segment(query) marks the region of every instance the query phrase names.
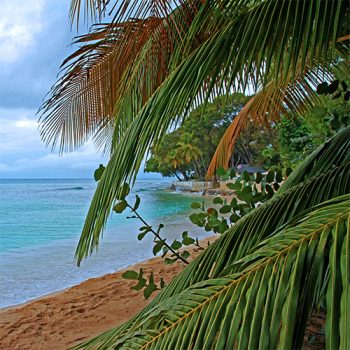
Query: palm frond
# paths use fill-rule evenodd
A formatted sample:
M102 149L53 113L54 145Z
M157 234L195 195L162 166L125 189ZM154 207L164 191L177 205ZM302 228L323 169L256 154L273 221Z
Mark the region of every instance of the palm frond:
M284 184L279 192L269 201L265 203L244 217L212 244L182 272L139 314L123 325L100 336L99 340L106 339L112 344L123 334L127 332L136 320L144 318L144 313L166 299L175 295L196 283L213 278L217 278L228 273L237 272L239 265L235 264L238 260L242 258L272 232L277 230L292 221L298 220L313 210L321 208L323 202L342 195L350 193L350 127L337 135L323 147L319 149L301 164L302 165L293 172L299 174L290 177L291 181Z
M120 188L120 185L129 179L121 178L118 172L118 165L122 162L129 162L129 168L138 167L137 159L131 157L127 151L126 144L122 143L117 151L112 156L99 183L90 207L89 211L79 243L76 252L78 263L85 257L92 253L99 243L99 238L112 206ZM315 151L312 156L301 164L299 170L295 172L295 175L291 175L281 190L297 185L308 178L309 173L318 174L322 172L333 168L340 164L345 164L349 161L350 131L350 126L343 131L337 134L332 140L327 143L320 149ZM135 132L135 128L131 128L129 132Z
M120 132L124 133L133 118L149 98L168 75L173 52L178 46L182 46L182 39L188 29L200 6L200 2L194 0L174 9L166 5L163 12L156 8L162 7L163 1L147 2L143 3L152 14L148 17L143 16L108 24L101 24L93 26L90 33L76 38L74 43L82 46L62 63L63 74L51 90L49 97L41 107L40 130L44 143L51 144L53 148L60 142L60 151L70 151L80 146L91 136L95 136L97 145L101 148L111 148L113 133L118 136ZM153 11L146 6L156 6Z
M255 348L275 348L288 349L300 347L304 337L305 317L311 310L311 302L319 285L325 280L325 276L329 269L329 280L327 280L327 309L326 338L330 348L339 348L339 344L348 344L350 321L347 317L347 306L350 301L348 268L340 272L338 266L350 260L350 196L346 195L329 202L322 208L314 210L301 218L274 232L248 255L236 263L242 264L240 271L236 273L198 283L149 309L132 326L128 331L112 342L108 339L99 338L92 341L86 347L130 349L179 349L196 348L200 349Z
M86 0L82 5L82 0L71 0L69 15L72 23L76 17L77 25L82 11L84 15L84 20L93 19L91 20L101 19L104 15L106 11L106 7L111 0Z
M281 115L291 117L301 115L317 105L322 105L323 99L318 96L316 92L317 85L324 81L330 81L334 76L329 70L321 67L318 67L310 71L302 72L298 71L297 76L291 74L284 82L272 81L256 94L251 99L239 113L225 132L218 145L207 171L207 177L212 178L215 174L215 170L219 167L223 167L227 169L235 144L240 135L241 130L253 123L258 126L269 125L279 122Z
M273 45L265 43L261 44L257 35L247 23L255 28L255 21L259 20L262 11L270 20L270 6L277 6L281 14L271 22L271 26L268 30L279 32L299 30L299 23L290 23L290 18L298 17L306 8L312 23L311 29L309 22L304 28L312 36L320 30L323 34L305 42L301 36L296 42L290 42L294 51L299 53L288 66L290 68L298 64L306 45L315 45L314 50L329 55L329 44L333 36L337 36L340 21L338 12L343 9L345 3L341 1L315 1L282 2L278 1L270 2L260 2L246 11L236 13L232 20L223 30L219 30L216 34L197 49L174 71L169 76L156 91L133 120L118 144L113 154L95 193L84 227L78 251L84 251L86 255L98 244L100 234L104 226L115 198L122 185L126 181L133 182L147 151L150 147L158 142L168 129L172 122L184 111L188 110L209 77L211 82L217 84L217 76L224 78L223 71L227 71L226 76L228 80L232 82L240 71L252 57L247 57L237 51L244 43L240 38L238 30L249 36L266 60L258 58L256 65L256 70L268 70L273 65L277 67L281 66L279 50L274 55L275 50L271 51L274 46L280 47L281 42L280 38L273 40ZM323 16L314 14L315 8L322 12ZM213 73L213 67L218 67L219 73ZM249 80L241 74L241 81ZM318 28L321 24L326 26L322 29ZM304 64L313 64L314 60ZM283 78L288 73L282 72ZM301 3L304 7L300 8Z

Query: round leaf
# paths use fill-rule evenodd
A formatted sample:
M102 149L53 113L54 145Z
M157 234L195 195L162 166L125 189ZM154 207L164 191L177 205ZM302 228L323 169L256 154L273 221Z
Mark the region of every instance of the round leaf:
M113 211L115 211L117 213L121 213L125 210L127 206L127 202L124 200L123 200L119 202L113 207Z

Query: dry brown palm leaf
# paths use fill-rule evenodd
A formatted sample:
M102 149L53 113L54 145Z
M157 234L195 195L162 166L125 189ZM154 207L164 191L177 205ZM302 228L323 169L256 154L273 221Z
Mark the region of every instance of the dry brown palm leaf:
M212 178L215 174L216 169L219 167L227 168L235 143L239 137L242 130L252 122L257 126L268 126L279 121L281 115L290 116L301 114L308 110L314 105L322 103L322 99L315 92L317 85L324 80L330 80L332 75L328 70L319 68L315 68L317 69L306 71L304 78L299 71L299 79L293 81L291 76L289 81L277 82L272 81L266 85L266 87L254 95L233 121L223 136L219 144L208 168L207 177Z
M90 33L77 38L74 43L83 45L63 62L63 75L51 89L49 98L45 101L41 108L40 130L43 140L54 147L59 143L60 152L70 151L80 146L94 134L96 138L96 144L100 147L110 146L113 130L120 115L121 106L129 105L123 111L122 119L116 132L127 127L133 117L164 80L168 76L170 63L174 50L182 44L182 39L198 10L199 1L188 2L169 14L171 10L166 1L149 2L142 8L132 6L127 10L121 6L114 17L118 20L127 19L123 22L96 25ZM126 18L132 14L142 18L134 19ZM143 19L146 14L152 15Z

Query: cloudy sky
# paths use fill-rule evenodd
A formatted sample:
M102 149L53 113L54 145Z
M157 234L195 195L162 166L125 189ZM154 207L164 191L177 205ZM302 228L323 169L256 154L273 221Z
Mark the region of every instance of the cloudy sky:
M73 37L77 34L75 30L71 31L68 16L69 0L1 0L0 25L0 178L89 178L98 164L107 162L96 151L90 143L76 151L67 155L60 156L56 153L52 153L41 142L37 129L37 117L36 113L43 99L56 79L60 63L73 50L69 45ZM83 25L80 30L86 31Z

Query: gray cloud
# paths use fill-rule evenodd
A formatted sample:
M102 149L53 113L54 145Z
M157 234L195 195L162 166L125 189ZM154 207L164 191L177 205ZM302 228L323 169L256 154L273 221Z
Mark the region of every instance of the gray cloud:
M89 142L79 150L66 155L51 154L41 141L38 133L36 112L46 94L54 83L61 63L73 49L70 45L71 40L76 33L70 31L70 26L68 21L69 1L55 0L1 0L0 25L0 178L67 178L86 177L91 178L94 170L100 163L107 163ZM142 177L159 177L159 175L143 175ZM86 26L80 30L86 32Z
M4 108L25 108L38 109L45 95L55 81L61 63L72 49L69 45L74 34L70 29L68 18L68 2L59 0L30 0L25 2L18 0L4 0L6 4L11 2L0 16L1 21L6 20L8 16L12 17L8 28L0 28L0 38L5 38L0 45L0 60L1 64L0 77L1 84L0 93L0 106ZM17 14L18 9L22 9Z

